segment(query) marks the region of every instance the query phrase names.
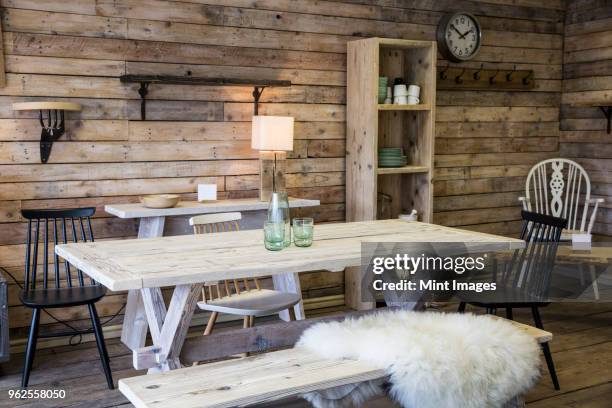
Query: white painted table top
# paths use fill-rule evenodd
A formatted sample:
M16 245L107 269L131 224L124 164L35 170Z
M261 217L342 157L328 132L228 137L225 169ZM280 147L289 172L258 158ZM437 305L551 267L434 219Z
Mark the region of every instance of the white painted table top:
M315 225L315 240L310 248L302 248L291 246L279 252L268 251L264 247L262 230L251 230L210 234L188 235L142 239L100 241L91 243L57 245L55 250L57 254L111 290L121 290L170 286L227 279L321 270L338 271L361 264L361 242L470 242L476 244L485 244L482 250L496 250L520 248L525 244L521 240L424 223L396 220L381 220L361 222Z
M140 203L121 204L105 205L105 211L120 218L139 218L169 216L183 216L201 214L240 211L249 211L266 210L268 207L268 202L261 201L257 198L247 198L245 199L228 199L204 202L190 201L182 201L174 207L170 208L158 209L148 208ZM316 200L293 198L289 198L289 204L291 208L318 206L320 201Z

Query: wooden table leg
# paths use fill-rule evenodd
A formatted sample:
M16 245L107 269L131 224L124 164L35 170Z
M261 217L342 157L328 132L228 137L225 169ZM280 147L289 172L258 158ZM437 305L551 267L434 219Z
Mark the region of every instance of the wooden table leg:
M298 273L287 273L283 274L272 275L274 289L279 291L293 293L301 294L301 286ZM299 303L294 306L295 314L295 319L300 320L306 319L302 300ZM279 313L280 318L285 321L291 321L288 311L284 310Z
M168 309L166 310L160 288L149 288L141 289L142 298L153 340L153 346L157 355L157 366L149 369L149 373L176 369L181 367L179 359L180 352L186 337L201 291L203 284L196 284L192 285L179 285L175 287Z
M362 294L362 285L363 275L360 267L352 267L345 270L345 304L349 307L355 310L370 310L376 308L375 302L371 301L363 301Z
M140 290L129 290L128 295L122 330L121 340L129 349L134 350L144 347L148 328L148 324L142 299ZM141 218L139 227L138 238L146 238L163 236L165 217L148 217L146 218Z

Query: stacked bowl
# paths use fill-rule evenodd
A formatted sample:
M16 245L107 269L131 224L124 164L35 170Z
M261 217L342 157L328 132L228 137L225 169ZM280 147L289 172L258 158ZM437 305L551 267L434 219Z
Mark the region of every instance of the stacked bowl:
M407 164L407 160L406 156L402 155L402 148L379 148L378 153L378 167L402 167Z
M384 103L385 100L387 96L388 77L379 77L378 88L378 103L380 104Z

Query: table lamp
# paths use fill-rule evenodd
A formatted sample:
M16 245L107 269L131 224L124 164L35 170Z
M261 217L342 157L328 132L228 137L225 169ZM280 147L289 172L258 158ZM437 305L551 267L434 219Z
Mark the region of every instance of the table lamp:
M286 151L293 151L294 117L272 116L263 116L255 115L252 121L252 148L260 151L260 201L269 201L272 191L285 191L285 181Z

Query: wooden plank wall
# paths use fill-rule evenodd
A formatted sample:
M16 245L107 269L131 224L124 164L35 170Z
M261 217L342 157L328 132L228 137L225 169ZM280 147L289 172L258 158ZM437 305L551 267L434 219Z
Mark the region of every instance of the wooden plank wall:
M608 101L608 105L612 105L612 2L603 0L575 0L568 4L565 29L564 52L564 74L561 116L560 148L561 156L571 158L582 164L590 175L594 195L606 198L607 201L599 211L594 230L597 234L612 235L612 134L606 134L606 120L598 107L580 106L595 101Z
M4 49L6 55L7 85L0 92L0 266L22 280L25 226L18 211L23 208L83 206L98 206L94 227L99 239L136 236L136 223L108 217L101 209L105 203L136 201L139 194L172 192L191 197L199 182L216 182L224 196L255 196L258 183L256 154L250 149L251 88L154 85L150 88L147 122L140 122L137 86L121 84L117 77L125 73L223 76L290 79L295 85L289 89L269 89L264 92L261 113L296 116L296 147L290 158L288 184L293 195L321 199L322 207L309 211L319 222L344 220L345 84L346 41L369 36L434 40L437 22L445 11L461 9L476 13L484 28L484 44L477 58L464 66L534 69L537 88L523 92L492 92L446 91L438 93L435 197L435 220L439 223L505 234L516 234L519 216L517 199L529 166L558 152L564 0L452 0L298 0L1 0ZM11 102L44 99L69 100L83 104L83 111L69 116L67 136L54 145L49 164L40 165L38 148L39 126L33 113L13 113ZM341 274L325 277L305 274L303 284L309 297L343 293ZM30 312L19 305L17 285L12 284L9 291L11 328L18 338L29 324ZM101 316L110 316L125 302L124 293L107 296L100 305ZM84 310L56 311L55 316L79 323ZM42 323L53 324L53 320L44 314ZM449 63L439 59L440 67Z

